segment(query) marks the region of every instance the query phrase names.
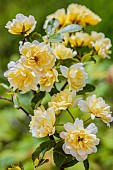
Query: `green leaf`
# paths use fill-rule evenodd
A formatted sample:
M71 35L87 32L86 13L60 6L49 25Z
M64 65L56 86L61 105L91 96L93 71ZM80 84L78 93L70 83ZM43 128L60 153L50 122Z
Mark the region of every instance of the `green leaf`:
M53 88L52 88L51 92L48 93L52 96L60 91L56 89L58 88L55 87Z
M72 32L76 32L82 30L82 26L75 24L71 24L59 30L57 33L63 33Z
M89 170L89 164L88 159L87 159L83 161L85 169L85 170Z
M62 34L58 33L51 35L48 39L49 42L62 42L64 37L63 36Z
M62 141L58 142L55 146L53 151L53 155L54 163L55 163L57 167L61 167L64 162L65 162L66 156L63 150L62 151L62 146L64 142L65 141Z
M38 107L41 103L42 99L44 98L46 93L41 91L39 92L32 98L31 102L31 106L33 109L34 111L36 105Z
M84 62L91 61L93 51L90 51L90 52L86 54L82 57L81 62Z
M64 66L69 67L74 64L78 62L79 61L73 58L71 58L69 59L60 60L61 64L62 65L66 65Z
M60 21L54 18L52 18L48 23L46 30L46 32L49 36L53 34L54 34L54 33L60 22L58 22Z
M0 86L4 87L5 89L9 89L9 86L8 85L4 83L0 83Z
M44 42L43 41L41 34L39 34L36 32L35 32L29 37L30 41L32 41L36 40L40 42Z
M67 159L68 161L62 165L62 167L67 168L73 166L79 162L75 159L72 159L70 162L68 159L67 157ZM73 157L72 156L72 158L73 158Z
M95 90L95 86L91 84L86 84L86 85L83 89L82 91L77 92L77 95L84 94L88 92L93 92Z
M55 82L55 86L58 91L59 92L65 85L67 81L67 79L65 77L61 76L59 78L59 82Z
M52 148L53 146L54 148L55 142L54 140L49 141L51 140L41 143L39 147L38 146L34 152L33 151L32 157L33 163L38 156L39 158L39 156L42 152L42 158L40 159L42 159L46 152Z
M54 134L55 137L60 138L60 134L56 132Z
M17 93L14 93L13 98L14 107L17 108L21 107L20 106L19 97Z
M61 152L57 151L58 152L54 151L53 154L54 163L55 163L57 167L61 167L63 164L65 160L65 157Z

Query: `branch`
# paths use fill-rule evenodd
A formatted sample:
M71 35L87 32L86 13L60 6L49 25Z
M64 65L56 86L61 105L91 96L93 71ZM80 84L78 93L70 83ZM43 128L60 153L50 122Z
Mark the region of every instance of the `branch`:
M17 107L18 111L20 108L27 116L31 117L32 115L27 112L21 105L18 109ZM13 103L13 99L9 99L2 96L0 96L0 99L8 101Z
M74 122L75 120L73 116L69 110L70 109L67 109L68 113L69 113L73 120Z
M12 102L13 103L12 99L9 99L2 96L0 96L0 100L1 99Z

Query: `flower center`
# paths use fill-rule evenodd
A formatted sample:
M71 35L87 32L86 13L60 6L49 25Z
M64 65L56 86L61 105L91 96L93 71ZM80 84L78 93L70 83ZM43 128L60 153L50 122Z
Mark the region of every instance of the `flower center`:
M84 138L83 138L79 136L78 138L78 142L81 141L83 141Z

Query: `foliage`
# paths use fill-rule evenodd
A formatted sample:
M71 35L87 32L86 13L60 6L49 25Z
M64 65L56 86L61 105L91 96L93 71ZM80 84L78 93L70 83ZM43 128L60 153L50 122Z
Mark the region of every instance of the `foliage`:
M64 82L62 86L62 80L61 78L61 82L55 82L54 87L49 93L40 91L41 90L33 91L30 95L31 104L29 100L27 105L25 110L23 106L27 103L21 102L20 101L21 96L24 100L24 94L20 95L18 89L17 91L12 93L12 89L10 89L5 83L0 84L4 87L9 90L9 94L4 96L5 97L10 99L9 96L11 96L12 103L13 101L14 103L14 107L18 109L20 109L26 112L30 117L32 116L28 113L30 112L32 114L34 109L35 109L42 104L44 105L47 110L48 106L48 102L50 102L53 95L53 94L58 93L62 89L68 88L68 85ZM38 147L35 152L36 154L36 158L32 160L38 159L36 163L35 161L34 164L35 168L44 163L48 162L48 158L43 158L45 154L45 152L52 148L53 146L53 155L54 161L57 167L62 167L66 168L74 165L79 162L73 157L69 155L66 155L62 149L61 144L59 147L59 141L56 145L53 140L50 140L50 144L49 141L48 144L43 147L43 143L41 143L39 147ZM82 50L81 59L79 56L78 58L74 57L73 59L77 60L75 61L70 59L60 60L56 59L56 64L58 64L58 66L57 70L59 74L60 75L59 65L65 65L66 67L70 67L71 65L75 63L82 62L85 64L86 69L90 69L88 68L88 64L93 62L92 61L96 62L98 64L99 61L95 60L95 54L91 51L87 53L84 53L84 49ZM67 26L58 30L57 29L58 20L54 20L56 23L56 25L53 23L52 27L48 27L47 36L47 41L51 43L56 42L62 42L65 36L61 33L65 33L61 30L68 28L69 28L68 32L72 32L74 31L70 31L71 25L69 27ZM89 82L84 88L83 86L83 90L77 92L77 95L81 97L81 96L85 99L89 94L95 90L95 86L94 86ZM28 39L32 42L33 40L37 40L40 42L44 41L43 40L43 36L42 36L38 33L33 33ZM84 166L86 170L90 167L89 166L87 161L88 160L84 161ZM16 160L10 159L10 163L6 165L15 163L18 159ZM71 112L74 116L79 111L74 112L73 108L72 110L71 108ZM38 148L42 150L42 152L40 155L37 151ZM62 131L62 127L58 127L58 130ZM29 121L29 117L26 128L28 128ZM31 107L29 111L28 104L30 108L30 104L32 108L31 110ZM35 142L36 146L35 145L34 149L38 146ZM50 145L49 149L45 147ZM59 117L60 121L61 121L60 117L62 117L60 114ZM50 98L48 98L48 94L50 94ZM59 137L59 133L55 136ZM67 120L70 119L67 115ZM71 47L68 43L68 47ZM63 79L67 80L67 77ZM26 122L26 118L24 116L24 118ZM16 166L18 165L12 165L13 166L11 167ZM93 163L90 164L92 164L91 166L93 167ZM58 78L60 81L60 76ZM27 108L29 112L26 111ZM26 144L28 142L25 142L25 146ZM27 158L22 158L23 160ZM28 134L25 131L26 135ZM45 138L45 140L49 140L47 139ZM51 144L52 142L53 144L52 146ZM97 152L97 156L98 158L98 154ZM96 158L91 157L94 159ZM7 100L6 103L8 103ZM60 89L59 87L60 84ZM58 122L59 124L59 119Z

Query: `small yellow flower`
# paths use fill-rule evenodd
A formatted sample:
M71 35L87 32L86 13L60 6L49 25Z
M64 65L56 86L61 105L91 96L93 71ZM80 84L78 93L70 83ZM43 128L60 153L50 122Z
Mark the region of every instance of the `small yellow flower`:
M31 43L29 42L25 42L23 46L21 44L19 49L22 56L23 56L28 59L27 60L26 65L30 66L28 67L33 66L40 74L47 71L46 70L46 69L51 68L54 66L56 59L53 53L52 52L51 48L47 45L43 43L40 43L36 40Z
M53 69L48 69L45 75L40 77L40 79L38 83L40 84L40 90L43 91L50 92L52 88L55 81L58 82L57 76L58 78L58 74L57 70Z
M110 123L108 123L113 121L113 117L111 115L112 112L110 110L110 106L107 104L105 102L102 97L96 98L96 95L92 95L92 96L87 97L85 102L85 100L80 100L78 103L78 105L81 111L86 112L92 113L91 114L91 118L94 119L96 117L102 119L103 122L107 123L107 126L110 126Z
M7 170L23 170L18 166L13 166L12 168L8 168Z
M77 103L76 94L75 92L71 92L67 89L63 90L65 91L60 91L60 93L58 93L52 96L51 102L48 103L49 107L53 109L57 115L61 113L60 112L63 110L67 110L66 109L71 107L75 107Z
M86 84L86 80L88 76L84 69L84 68L82 63L79 63L75 64L71 66L69 67L71 68L68 68L64 66L60 66L60 68L62 75L68 79L68 83L72 91L73 90L74 90L78 92L79 91L83 89L83 86L84 88Z
M70 48L65 47L65 45L61 43L54 43L53 45L53 49L55 54L58 59L63 59L61 60L65 59L72 58L78 53L75 51L74 51Z
M62 9L58 9L55 13L51 14L50 15L46 17L46 20L43 27L45 30L47 27L47 25L50 20L54 18L58 20L59 20L60 24L59 23L59 28L63 27L64 25L65 27L66 21L66 15L65 10L63 7Z
M74 124L69 122L65 124L64 125L65 131L64 131L60 133L60 137L64 139L65 141L65 142L62 147L64 151L66 154L70 154L74 157L79 161L85 161L83 160L87 159L88 154L90 154L97 151L96 145L100 144L99 143L99 139L96 136L97 130L98 130L94 123L92 123L85 129L84 130L83 121L76 118Z
M109 54L111 54L111 52L110 48L112 47L111 40L109 38L105 38L105 35L102 33L98 33L94 31L92 31L91 34L91 42L90 43L93 48L94 48L98 55L102 58L110 58Z
M32 116L32 119L29 126L30 126L30 131L34 137L39 138L54 134L55 130L54 123L55 125L55 114L53 110L54 109L48 108L50 109L45 110L43 106L39 107L34 111L34 116Z
M85 27L87 25L91 25L93 26L98 24L101 20L102 19L89 9L83 5L74 4L70 4L67 9L67 23L70 24L75 23L81 25Z
M77 33L74 34L76 35L72 34L69 38L69 40L71 47L80 47L89 46L90 42L90 35L86 33L81 32L77 32Z
M28 35L35 29L36 25L37 22L36 22L34 17L30 15L31 16L27 17L22 14L18 14L17 13L16 18L15 20L14 18L12 22L10 21L7 23L5 27L6 27L11 34L19 35L20 34L27 36Z
M18 89L22 91L22 93L26 93L27 91L31 90L31 89L36 91L38 89L37 86L39 78L38 77L36 74L36 71L29 68L25 66L23 62L22 63L21 58L19 61L15 62L10 62L8 65L8 72L7 70L4 74L4 76L8 78L8 80L13 88L14 90Z

